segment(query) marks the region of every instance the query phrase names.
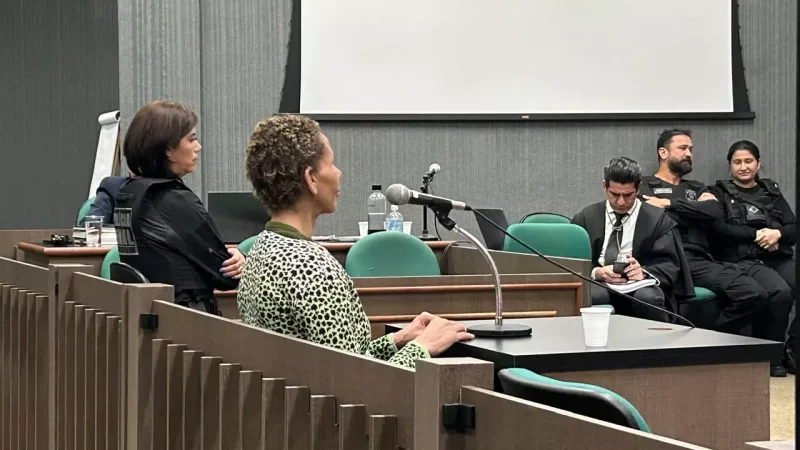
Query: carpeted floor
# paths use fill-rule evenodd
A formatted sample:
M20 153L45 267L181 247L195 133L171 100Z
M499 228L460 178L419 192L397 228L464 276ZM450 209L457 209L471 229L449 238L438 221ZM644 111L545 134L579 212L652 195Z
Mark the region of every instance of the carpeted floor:
M795 377L790 375L785 378L771 378L770 395L771 403L770 407L771 411L771 440L780 440L793 439L795 435Z

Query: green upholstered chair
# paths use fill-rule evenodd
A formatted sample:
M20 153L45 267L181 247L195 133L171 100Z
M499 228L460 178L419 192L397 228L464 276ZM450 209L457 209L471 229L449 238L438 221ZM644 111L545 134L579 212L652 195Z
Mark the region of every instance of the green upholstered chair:
M510 225L507 231L514 236L547 256L583 259L591 260L591 248L588 233L580 226L571 224L555 223L524 223ZM504 251L522 253L532 253L523 246L506 236L504 243Z
M565 216L559 214L542 212L536 212L527 215L522 219L520 223L556 223L569 224L571 221L571 219Z
M679 314L685 317L698 327L709 329L714 329L719 314L723 307L722 299L713 292L705 288L699 287L695 287L695 296L681 302L678 306Z
M436 276L441 274L437 258L429 246L416 237L395 231L385 231L372 234L362 238L355 243L348 252L345 261L345 270L351 277Z
M120 262L120 258L118 248L117 246L113 246L105 256L101 266L100 276L105 279L111 279L111 272L110 268L112 263Z
M717 297L713 292L705 288L699 287L695 287L695 297L691 301L708 301L713 300Z
M561 381L543 376L529 370L520 368L500 369L498 376L504 393L520 398L589 417L646 432L650 432L648 425L635 407L624 398L610 390L594 385Z
M95 197L92 197L85 201L79 210L76 221L76 225L80 226L82 223L90 208L94 201Z
M255 242L257 235L256 236L252 236L246 239L239 244L236 248L245 256L247 256L251 250Z

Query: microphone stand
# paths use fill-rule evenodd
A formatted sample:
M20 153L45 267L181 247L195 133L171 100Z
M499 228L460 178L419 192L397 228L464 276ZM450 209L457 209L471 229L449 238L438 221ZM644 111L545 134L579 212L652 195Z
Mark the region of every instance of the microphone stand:
M431 207L435 215L439 222L447 229L455 232L461 235L474 244L481 254L486 260L490 267L495 289L496 303L495 319L493 324L478 324L467 327L467 332L471 333L477 337L505 338L512 337L520 337L529 336L532 331L531 327L526 325L513 323L503 323L503 306L501 282L498 269L490 254L483 244L470 233L457 225L453 220L448 217L449 209L437 208Z
M424 241L434 241L438 240L438 236L428 235L428 207L423 206L423 210L422 233L418 238ZM423 184L421 188L419 192L427 194L429 193L429 186L432 179L432 175L427 174L423 176Z

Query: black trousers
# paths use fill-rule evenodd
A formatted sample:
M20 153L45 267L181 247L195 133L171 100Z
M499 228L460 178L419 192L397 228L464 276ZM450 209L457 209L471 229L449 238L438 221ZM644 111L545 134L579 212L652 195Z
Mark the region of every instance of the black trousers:
M666 313L623 297L615 293L611 293L607 290L591 283L590 292L593 305L608 304L612 305L617 313L623 315L645 319L664 322L669 322L669 317ZM665 296L662 290L656 286L648 286L628 294L645 303L665 309Z
M177 292L175 295L174 303L184 307L215 315L222 316L215 297L211 294L197 290L185 290Z
M791 290L794 297L796 291L795 274L795 260L792 258L784 258L786 259L766 260L762 262L776 272L787 284ZM793 303L789 317L789 325L786 338L786 345L793 348L796 334L795 326L796 316L796 311Z
M724 299L725 305L718 318L716 325L717 331L740 334L746 325L752 324L753 337L783 342L792 302L792 296L788 284L773 270L758 261L749 261L737 263L720 262L687 253L693 281L696 286L707 288Z

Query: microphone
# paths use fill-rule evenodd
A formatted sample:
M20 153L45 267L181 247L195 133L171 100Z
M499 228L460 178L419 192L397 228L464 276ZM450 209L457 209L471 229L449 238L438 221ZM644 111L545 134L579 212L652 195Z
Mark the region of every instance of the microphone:
M434 164L431 164L427 172L425 173L424 178L428 180L432 180L433 176L438 173L441 169L440 165L436 163L432 163Z
M429 207L432 209L441 209L448 211L453 209L462 210L472 210L469 206L462 202L423 193L409 189L402 184L393 184L386 190L386 197L389 202L394 205L402 205L411 204Z

